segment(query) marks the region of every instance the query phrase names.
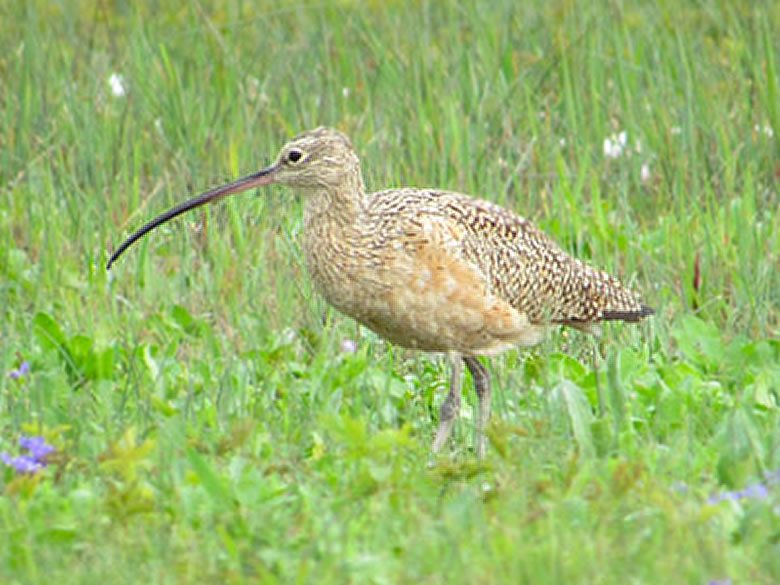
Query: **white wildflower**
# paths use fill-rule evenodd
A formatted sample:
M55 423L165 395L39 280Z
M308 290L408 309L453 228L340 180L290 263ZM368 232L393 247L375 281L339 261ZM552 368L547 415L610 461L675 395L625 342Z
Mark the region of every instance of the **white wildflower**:
M357 343L350 339L345 339L341 341L340 348L343 353L356 353L357 349Z
M767 124L761 125L758 124L754 126L754 130L758 133L762 133L769 138L773 138L774 132L771 126Z
M298 336L296 330L290 327L286 327L288 328L283 329L280 336L283 343L288 344L292 344L297 340Z
M608 158L615 159L621 157L627 144L627 131L622 131L616 135L614 134L609 137L604 139L603 146L604 155Z
M125 81L122 75L116 73L112 73L108 79L108 83L112 94L116 97L124 97L126 93Z
M262 92L262 88L260 80L256 77L252 76L248 76L245 81L245 86L247 98L251 101L257 101L259 97Z
M648 163L643 163L640 170L640 179L642 183L647 183L651 177L651 173L650 168Z

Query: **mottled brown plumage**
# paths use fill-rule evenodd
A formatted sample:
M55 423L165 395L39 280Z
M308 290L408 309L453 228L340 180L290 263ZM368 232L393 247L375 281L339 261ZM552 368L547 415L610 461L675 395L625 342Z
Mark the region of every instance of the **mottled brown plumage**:
M195 198L158 217L130 237L111 258L109 265L134 241L158 225L194 207L243 190L273 182L293 187L305 194L305 224L303 244L306 262L315 286L331 305L397 345L420 350L449 353L453 370L450 391L440 410L440 425L434 441L434 452L446 442L459 409L463 362L471 372L479 398L477 453L484 456L484 429L489 417L490 389L488 373L475 356L492 355L517 345L532 345L541 341L550 325L563 324L596 334L601 321L618 319L634 323L654 312L612 276L573 258L525 219L500 206L459 193L431 189L397 188L366 195L359 160L347 136L330 128L318 128L290 140L271 167Z

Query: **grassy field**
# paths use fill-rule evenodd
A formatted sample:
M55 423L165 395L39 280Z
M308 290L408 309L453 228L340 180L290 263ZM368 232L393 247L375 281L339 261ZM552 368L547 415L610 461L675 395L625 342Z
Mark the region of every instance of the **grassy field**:
M766 1L457 2L182 2L13 1L0 4L0 447L0 583L324 583L767 584L780 582L780 31L780 4ZM300 255L301 201L291 192L273 187L192 213L151 235L106 272L108 255L129 232L185 197L268 164L286 138L323 123L344 130L359 148L369 189L408 184L466 191L506 205L532 220L572 253L616 274L642 293L658 314L640 326L609 325L599 342L572 331L555 331L543 345L488 361L495 391L488 457L481 463L473 457L475 393L467 380L464 411L450 450L431 465L429 449L447 379L445 360L391 347L327 306L313 291Z

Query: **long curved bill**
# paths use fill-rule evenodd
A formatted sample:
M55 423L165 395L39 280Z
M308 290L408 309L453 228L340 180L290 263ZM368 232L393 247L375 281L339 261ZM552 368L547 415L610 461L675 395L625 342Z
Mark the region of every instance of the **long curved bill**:
M214 188L191 199L167 211L145 225L135 232L120 245L113 254L106 265L106 269L110 270L112 265L129 247L147 233L166 222L188 211L208 203L214 202L226 196L274 182L274 173L277 169L276 164L250 175L238 179L228 184Z

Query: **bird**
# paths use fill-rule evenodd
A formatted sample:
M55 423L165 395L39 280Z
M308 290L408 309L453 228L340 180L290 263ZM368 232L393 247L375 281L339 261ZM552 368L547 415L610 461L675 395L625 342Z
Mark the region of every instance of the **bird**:
M491 381L483 360L512 348L540 344L551 328L563 325L599 336L602 321L638 322L655 312L638 295L611 275L571 256L542 231L517 213L486 200L444 189L402 187L367 193L358 156L348 136L330 127L318 127L288 140L270 166L207 191L163 213L130 235L110 257L107 269L139 238L178 215L225 197L272 183L293 188L304 197L302 251L315 288L331 306L399 347L446 355L451 365L449 390L439 409L439 419L431 450L436 454L446 445L460 412L464 364L471 374L477 398L475 452L479 459L486 457L486 428L490 419Z

